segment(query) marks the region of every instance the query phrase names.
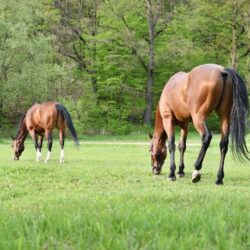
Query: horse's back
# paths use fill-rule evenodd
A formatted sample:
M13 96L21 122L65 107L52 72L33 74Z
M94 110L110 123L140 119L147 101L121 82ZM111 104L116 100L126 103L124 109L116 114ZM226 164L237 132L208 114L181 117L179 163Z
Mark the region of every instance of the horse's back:
M46 116L46 113L48 117L49 115L51 116L57 114L57 111L56 106L57 102L50 101L48 102L42 103L40 106L39 111L41 115L45 114Z
M56 128L60 122L64 128L65 126L64 122L65 123L64 119L60 116L56 107L57 102L49 101L51 102L47 102L40 104L34 104L27 112L27 117L28 119L26 123L28 128L34 128L38 130L51 129Z

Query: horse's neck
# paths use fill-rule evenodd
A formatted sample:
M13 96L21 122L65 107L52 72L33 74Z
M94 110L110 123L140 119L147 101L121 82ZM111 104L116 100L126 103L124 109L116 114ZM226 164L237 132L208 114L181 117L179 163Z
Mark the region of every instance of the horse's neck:
M155 124L154 133L154 137L159 138L161 138L165 143L166 139L166 133L164 129L162 118L160 114L159 105L158 106L156 111Z

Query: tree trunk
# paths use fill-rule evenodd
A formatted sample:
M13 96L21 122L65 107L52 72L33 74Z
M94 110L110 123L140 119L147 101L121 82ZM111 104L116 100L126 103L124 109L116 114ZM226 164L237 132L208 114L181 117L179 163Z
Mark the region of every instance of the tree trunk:
M144 123L150 126L152 123L152 118L153 100L153 96L154 76L154 46L155 30L155 26L153 13L151 1L147 0L148 13L147 14L148 23L149 41L149 60L147 70L147 78L146 99L146 103L147 105L144 118Z
M150 45L150 55L148 68L147 77L147 84L146 97L146 101L147 105L144 118L144 123L150 126L152 123L152 119L153 101L153 95L154 77L154 50L153 52Z
M231 67L236 70L237 68L237 27L236 29L237 21L237 6L235 6L235 8L233 17L232 30L233 28L232 33L232 44L230 56L231 58Z
M99 2L95 1L93 7L93 12L94 13L90 14L90 33L93 39L92 57L91 68L91 79L93 91L96 94L98 90L98 85L96 73L95 67L96 61L96 54L97 50L96 41L96 36L98 27L97 12L98 7L98 3ZM91 10L90 11L91 13Z

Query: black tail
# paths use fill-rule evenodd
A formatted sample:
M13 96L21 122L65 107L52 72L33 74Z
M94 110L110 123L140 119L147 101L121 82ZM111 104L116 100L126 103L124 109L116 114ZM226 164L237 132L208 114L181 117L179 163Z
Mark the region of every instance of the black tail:
M230 134L231 134L232 150L233 154L240 160L245 160L244 159L250 160L249 153L245 140L246 129L246 125L248 121L249 109L249 104L247 90L243 79L239 76L235 70L228 68L224 69L232 79L233 93L233 102L231 111Z
M61 104L56 104L56 107L58 111L64 118L66 122L66 124L76 145L79 146L79 142L76 131L75 130L71 117L69 113L65 107Z

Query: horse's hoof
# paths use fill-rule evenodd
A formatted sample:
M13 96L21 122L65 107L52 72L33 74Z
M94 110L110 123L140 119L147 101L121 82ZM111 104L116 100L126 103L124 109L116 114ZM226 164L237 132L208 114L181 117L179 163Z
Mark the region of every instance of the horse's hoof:
M201 175L198 170L194 170L192 174L192 182L195 183L199 182L201 178Z
M182 173L177 173L177 177L182 178L186 175L185 174L184 172Z
M176 181L176 176L170 176L166 179L169 181Z
M224 184L222 180L218 180L218 178L215 183L217 185L223 185Z

